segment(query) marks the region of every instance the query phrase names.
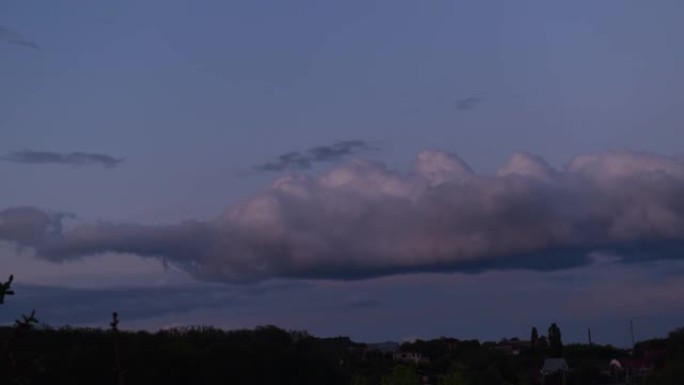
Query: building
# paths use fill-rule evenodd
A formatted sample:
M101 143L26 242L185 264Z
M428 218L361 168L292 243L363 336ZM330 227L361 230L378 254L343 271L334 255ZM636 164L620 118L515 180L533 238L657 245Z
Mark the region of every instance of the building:
M416 352L395 352L393 355L393 360L399 362L408 362L416 364L428 362L430 361L427 357L423 357L420 353Z
M640 358L628 358L621 361L622 365L626 372L626 383L641 383L647 376L651 374L656 366L656 364L663 361L666 355L666 350L647 350Z
M544 364L540 372L541 374L541 384L544 385L565 385L567 382L567 375L570 370L565 359L561 358L549 358L544 361Z

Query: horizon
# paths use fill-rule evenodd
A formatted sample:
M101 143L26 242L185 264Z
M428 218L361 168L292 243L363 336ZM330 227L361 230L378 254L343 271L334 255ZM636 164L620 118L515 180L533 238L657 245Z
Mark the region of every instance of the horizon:
M460 341L477 341L482 344L498 344L510 342L531 342L530 337L518 336L510 336L497 339L461 338L451 335L445 335L422 338L418 336L408 336L401 339L387 340L363 340L355 339L345 335L339 334L318 335L309 333L307 330L285 329L277 325L269 324L256 325L249 327L241 327L229 328L212 325L196 324L175 324L158 327L129 328L117 325L117 331L132 333L144 332L152 334L174 331L218 330L224 332L255 331L260 329L273 327L292 334L303 333L314 338L327 339L348 338L351 342L375 346L389 344L395 344L399 346L405 343L414 343L418 341L432 341L446 339ZM608 342L602 343L597 343L592 339L583 341L567 341L562 339L563 345L591 345L611 347L624 350L630 350L640 343L667 338L670 333L680 330L684 327L679 326L662 335L647 338L635 339L633 345L631 339L627 345L615 345ZM72 330L77 329L106 331L111 329L111 325L98 325L94 324L72 325L67 324L55 326L46 324L39 321L38 328L42 329L47 328L51 330ZM627 326L631 334L633 324L631 319ZM540 333L538 338L548 338L548 334ZM13 328L14 324L5 324L0 327ZM537 326L531 326L530 331Z

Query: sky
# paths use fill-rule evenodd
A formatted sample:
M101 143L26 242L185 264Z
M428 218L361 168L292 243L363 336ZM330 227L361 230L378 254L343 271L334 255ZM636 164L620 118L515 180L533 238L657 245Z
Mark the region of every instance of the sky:
M540 0L350 0L336 3L307 0L55 2L3 0L0 7L0 276L14 274L17 294L3 306L0 322L12 322L18 314L36 308L39 320L52 325L106 326L111 311L119 311L122 327L151 329L185 325L214 325L231 329L271 324L324 336L344 335L367 342L445 336L496 340L513 336L528 337L532 325L545 332L551 322L559 323L565 341L584 341L589 327L595 342L630 345L629 322L633 320L637 339L661 336L684 323L684 150L684 98L682 1L590 0L556 3Z

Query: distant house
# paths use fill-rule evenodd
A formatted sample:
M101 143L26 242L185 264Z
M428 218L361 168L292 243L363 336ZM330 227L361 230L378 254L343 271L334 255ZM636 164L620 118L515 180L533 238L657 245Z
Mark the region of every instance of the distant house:
M399 362L408 362L417 364L422 363L428 362L430 360L426 357L423 357L420 353L416 352L395 352L393 355L393 360Z
M639 358L626 358L621 362L624 369L626 370L628 378L634 381L637 379L642 379L653 371L657 362L662 361L666 355L666 351L662 350L648 350Z
M612 359L608 364L607 368L601 371L601 373L604 377L612 380L612 383L624 383L625 377L625 371L623 366L621 362L617 359Z
M549 385L554 384L565 385L567 382L567 374L570 370L568 365L565 359L561 358L549 358L544 361L544 364L540 372L541 374L541 381L542 385Z
M612 370L621 370L623 369L623 365L616 359L612 359L609 363L609 368Z

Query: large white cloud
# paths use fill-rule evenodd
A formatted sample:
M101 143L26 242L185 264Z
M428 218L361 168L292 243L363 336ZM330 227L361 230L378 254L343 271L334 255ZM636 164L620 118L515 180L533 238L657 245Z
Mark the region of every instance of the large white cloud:
M431 150L420 153L411 172L396 172L377 162L355 160L316 177L289 175L276 180L271 187L230 208L213 222L188 222L172 226L99 223L78 226L68 231L61 231L60 219L29 207L0 212L0 238L33 247L42 258L57 260L114 251L163 258L204 279L231 281L254 280L271 277L309 277L349 279L416 271L475 271L510 268L549 270L581 265L591 261L586 252L597 250L614 250L628 260L644 260L680 257L684 246L684 162L676 158L631 152L610 152L577 156L563 169L555 170L541 158L527 154L515 154L493 175L476 174L456 155Z

